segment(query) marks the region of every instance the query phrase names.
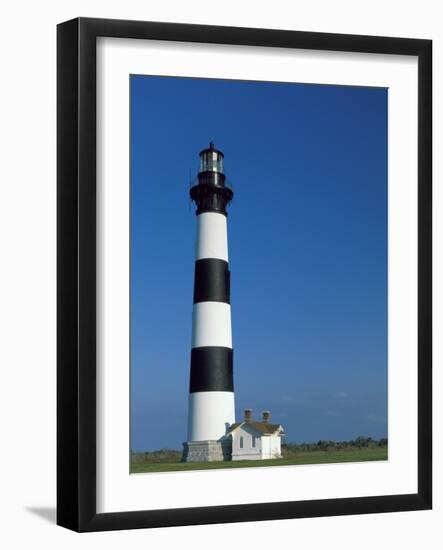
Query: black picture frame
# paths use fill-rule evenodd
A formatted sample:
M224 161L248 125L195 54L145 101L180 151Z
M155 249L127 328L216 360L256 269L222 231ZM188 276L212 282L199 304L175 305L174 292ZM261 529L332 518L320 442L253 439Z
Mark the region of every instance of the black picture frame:
M295 518L431 509L432 505L432 209L432 44L430 40L213 26L82 18L58 24L57 35L57 121L57 273L57 524L78 532ZM96 37L108 37L289 48L351 52L410 55L418 57L418 362L418 490L416 494L235 505L96 514L96 195Z

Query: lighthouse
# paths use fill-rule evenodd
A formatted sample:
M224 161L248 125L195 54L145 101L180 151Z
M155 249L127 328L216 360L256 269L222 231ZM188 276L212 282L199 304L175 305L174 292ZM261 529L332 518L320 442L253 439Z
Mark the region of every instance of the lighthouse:
M231 438L227 432L235 420L230 292L230 274L228 260L227 207L233 197L233 191L227 186L223 167L224 155L211 141L208 148L200 151L200 167L196 184L190 190L190 196L196 207L197 230L196 235L192 328L188 414L188 431L182 460L187 462L224 460L231 459Z

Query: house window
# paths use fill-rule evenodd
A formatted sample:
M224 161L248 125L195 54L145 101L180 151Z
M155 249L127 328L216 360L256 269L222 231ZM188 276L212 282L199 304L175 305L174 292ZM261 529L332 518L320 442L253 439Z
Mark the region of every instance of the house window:
M240 448L243 448L243 436L241 436L240 439Z
M256 437L254 436L252 436L252 447L255 448L256 444Z

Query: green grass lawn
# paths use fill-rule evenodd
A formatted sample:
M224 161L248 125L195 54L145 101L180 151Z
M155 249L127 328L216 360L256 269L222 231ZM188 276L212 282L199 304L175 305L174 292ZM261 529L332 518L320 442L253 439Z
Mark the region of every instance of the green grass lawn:
M332 450L324 451L300 452L292 454L280 459L264 460L213 462L195 462L191 463L169 462L159 462L155 463L143 462L131 462L130 473L141 473L196 470L230 468L261 467L271 466L336 463L370 461L387 460L387 446L384 447L355 448L336 451Z

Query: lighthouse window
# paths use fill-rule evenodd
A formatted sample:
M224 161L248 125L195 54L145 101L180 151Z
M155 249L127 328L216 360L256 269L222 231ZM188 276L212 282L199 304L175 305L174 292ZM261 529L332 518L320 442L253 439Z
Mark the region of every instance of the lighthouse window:
M254 436L252 436L252 447L255 448L256 444L256 437Z
M206 153L201 157L200 164L200 171L211 171L223 173L223 158L216 153Z
M240 448L243 448L243 436L241 436L240 439Z

